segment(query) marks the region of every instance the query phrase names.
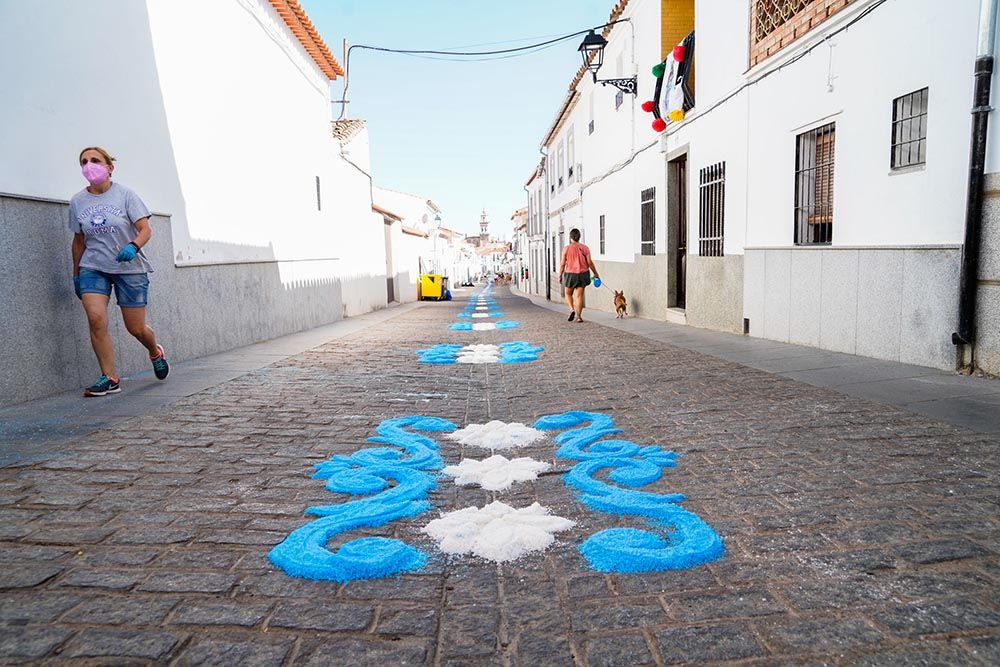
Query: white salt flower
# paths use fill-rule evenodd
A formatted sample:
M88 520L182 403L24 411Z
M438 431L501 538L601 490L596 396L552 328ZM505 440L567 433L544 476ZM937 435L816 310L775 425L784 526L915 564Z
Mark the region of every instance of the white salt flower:
M538 473L547 471L551 468L550 464L525 457L509 459L501 455L493 455L481 461L473 459L464 459L457 465L448 466L443 469L444 474L454 477L456 485L478 485L485 490L498 491L509 489L514 482L528 481L537 479Z
M471 554L495 562L512 561L530 552L545 550L554 540L553 533L567 530L575 525L574 521L548 514L548 510L537 503L521 509L516 509L497 500L481 508L470 507L443 514L440 518L431 521L422 531L438 542L440 549L448 554Z
M476 311L485 311L489 309L488 306L484 305L477 305L475 308Z
M489 317L489 313L472 313L470 318L484 318Z
M496 324L491 322L484 323L473 323L472 330L478 331L491 330L496 329Z
M496 419L485 424L471 424L444 436L450 439L455 440L465 445L494 450L510 450L528 445L544 438L545 432L529 427L522 423L506 423Z
M477 344L465 346L458 351L456 358L456 363L471 363L475 364L492 363L498 362L500 358L500 351L499 346L491 344Z

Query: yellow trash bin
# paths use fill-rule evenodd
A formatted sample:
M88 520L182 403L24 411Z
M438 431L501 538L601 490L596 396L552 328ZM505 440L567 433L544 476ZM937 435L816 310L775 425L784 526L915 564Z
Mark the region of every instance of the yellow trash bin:
M425 300L440 300L444 298L444 276L439 274L420 274L420 299Z

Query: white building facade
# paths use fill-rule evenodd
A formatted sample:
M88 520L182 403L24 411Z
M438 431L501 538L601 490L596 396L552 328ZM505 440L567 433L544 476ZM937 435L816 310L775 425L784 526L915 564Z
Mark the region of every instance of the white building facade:
M613 10L630 21L610 28L600 78L630 76L635 62L639 93L614 110L604 103L588 75L575 79L568 100L545 140L550 196L548 248L560 251L558 230L579 223L607 285L625 292L638 315L843 352L942 368L955 368L961 356L950 335L956 330L969 158L970 113L980 2L942 3L931 0L802 0L775 14L776 3L732 3L725 0L640 0L617 4ZM655 80L649 70L687 36L693 34L693 108L659 134L650 128L651 115L637 109L642 100L651 99ZM1000 348L996 256L1000 251L995 225L986 227L981 256L979 366L1000 371L995 352ZM573 137L578 182L573 192L559 190L568 183L569 137ZM590 306L611 309L603 290L589 290ZM994 118L989 166L997 164L997 126Z
M153 238L146 250L154 264L148 317L174 360L190 358L297 331L385 306L384 242L371 207L366 136L345 155L343 143L331 135L330 84L342 71L296 0L228 0L206 3L193 0L111 0L94 4L55 0L43 3L3 3L0 13L0 76L11 95L0 111L0 141L8 158L0 165L4 241L27 280L46 285L38 313L3 312L4 340L48 340L54 324L74 339L54 341L52 354L0 349L5 381L24 389L2 393L14 402L89 383L96 372L76 298L66 285L72 272L65 202L84 186L77 157L83 146L101 145L117 158L115 179L135 190L153 212ZM114 317L113 332L123 373L146 369L149 363ZM18 285L8 284L0 298L6 309L17 303ZM79 349L79 363L61 363L61 349ZM24 376L47 379L43 383L23 381Z

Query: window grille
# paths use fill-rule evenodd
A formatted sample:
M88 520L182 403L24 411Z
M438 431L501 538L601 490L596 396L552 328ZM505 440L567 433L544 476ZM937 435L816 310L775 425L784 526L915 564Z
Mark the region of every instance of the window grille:
M782 26L810 4L814 0L756 0L754 6L755 31L754 35L756 41L760 41Z
M321 194L320 177L316 176L315 178L316 192L317 210L321 210Z
M617 91L615 98L615 109L617 110L622 105L624 97L623 91Z
M701 169L699 173L699 256L719 257L723 256L725 188L725 162L721 162Z
M893 101L893 114L891 156L891 168L896 169L926 163L927 110L928 106L928 87L897 98Z
M606 250L606 238L605 215L601 215L599 218L599 242L600 254L605 254Z
M595 129L595 125L594 120L590 120L588 126L588 134L593 134Z
M798 135L796 145L795 222L795 243L799 245L816 244L828 244L832 242L835 150L835 124L831 123Z
M655 255L655 187L642 190L640 199L641 207L641 255Z

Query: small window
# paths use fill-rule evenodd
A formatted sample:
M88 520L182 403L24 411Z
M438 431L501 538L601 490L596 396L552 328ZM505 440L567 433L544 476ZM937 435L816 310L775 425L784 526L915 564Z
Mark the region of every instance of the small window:
M566 147L567 171L567 182L570 183L574 182L575 150L574 126L570 125L567 130Z
M798 135L796 145L795 218L795 241L796 245L828 244L832 241L835 149L835 124L831 123Z
M650 188L642 191L640 199L641 207L641 255L655 255L655 188Z
M624 92L619 90L616 94L615 99L615 110L619 109L622 104L624 99Z
M315 180L316 192L317 210L321 210L321 194L320 177L316 175Z
M926 163L927 113L928 105L928 87L897 98L893 102L893 116L891 146L891 169L897 169Z
M605 219L605 215L601 215L599 218L599 242L600 254L604 255L606 251L606 236Z
M699 256L719 257L723 256L725 187L725 161L700 169L699 176Z
M595 125L594 120L590 120L588 126L588 134L593 134L595 129Z

